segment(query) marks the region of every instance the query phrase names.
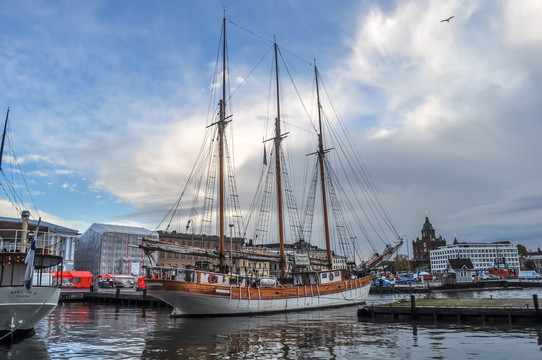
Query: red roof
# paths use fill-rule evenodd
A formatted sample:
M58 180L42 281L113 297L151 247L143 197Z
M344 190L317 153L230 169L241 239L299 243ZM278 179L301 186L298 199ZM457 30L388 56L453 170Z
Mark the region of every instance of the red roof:
M88 271L66 271L62 272L62 277L65 278L78 278L76 277L83 278L91 278L94 276ZM57 278L61 276L61 272L56 271L54 278Z

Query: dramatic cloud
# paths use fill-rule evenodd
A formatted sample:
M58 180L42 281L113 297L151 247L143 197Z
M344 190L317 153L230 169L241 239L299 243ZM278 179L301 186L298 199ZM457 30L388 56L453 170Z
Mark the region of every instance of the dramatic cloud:
M228 74L232 88L234 146L242 207L248 208L256 185L248 174L258 173L265 141L272 128L262 129L273 116L266 103L270 65L252 68L272 46L266 39L274 38L299 59L316 59L330 94L379 191L398 231L411 239L420 233L426 211L435 228L449 241L485 242L507 240L537 249L542 241L542 170L535 155L541 153L540 91L542 52L542 5L537 1L385 1L342 4L312 3L242 2L230 5L227 15L232 17ZM95 221L155 228L182 191L200 147L204 132L216 111L217 99L210 99L223 5L140 3L123 6L107 2L46 4L9 3L0 10L5 20L0 27L0 80L3 84L2 108L11 107L11 124L20 164L36 186L37 203L60 224L84 230ZM303 146L312 129L295 125L306 109L286 104L298 96L295 91L283 94L287 142L295 157L302 158L311 151ZM298 95L307 99L311 85L306 85ZM295 74L282 73L285 84ZM292 172L301 173L302 167L295 165ZM439 21L454 15L450 23Z

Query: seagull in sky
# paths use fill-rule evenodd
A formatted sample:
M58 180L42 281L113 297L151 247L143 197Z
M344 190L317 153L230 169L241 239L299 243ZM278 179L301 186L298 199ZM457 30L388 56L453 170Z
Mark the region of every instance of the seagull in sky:
M442 20L439 22L448 22L448 24L450 20L456 16L452 16L447 19Z

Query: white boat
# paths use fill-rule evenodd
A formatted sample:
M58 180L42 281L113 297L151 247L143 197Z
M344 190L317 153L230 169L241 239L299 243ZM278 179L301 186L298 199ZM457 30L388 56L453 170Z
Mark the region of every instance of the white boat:
M268 141L273 144L266 179L261 181L264 195L259 201L263 206L273 202L274 206L271 210L260 211L259 215L270 212L275 218L277 248L258 248L247 246L237 252L231 245L231 233L234 223L237 231L240 227L240 212L235 202L237 197L236 186L228 183L233 177L233 167L225 162L230 158L225 132L232 116L227 114L228 96L226 92L226 19L224 19L222 34L222 71L216 71L222 78L222 96L217 109L217 118L206 128L213 128L217 131L207 136L215 152L213 156L203 156L197 160L195 168L210 167L211 181L199 181L211 185L194 193L205 194L204 205L191 214L201 214L201 228L211 230L210 222L216 218L218 244L217 249L181 245L166 241L144 240L142 247L148 254L157 251L210 258L218 262L216 271L156 266L147 267L146 282L148 293L172 305L174 309L171 316L210 316L243 315L306 310L360 304L366 301L371 285L371 276L356 276L355 258L345 255L339 256L332 251L332 235L344 237L337 240L343 248L346 242L355 239L339 212L337 189L329 189L335 182L328 170L326 155L330 150L324 146L318 72L314 65L318 115L316 128L315 169L306 208L314 208L315 198L320 194L325 249L316 257L314 247L307 245L312 231L312 212L306 209L304 222L294 219L297 225L290 224L290 241L301 246L285 247L286 229L284 217L291 221L297 214L293 209L292 189L289 184L281 144L286 135L281 130L281 116L278 67L280 49L275 41L271 50L274 54L274 70L276 85L276 114L274 120L274 132ZM230 211L230 250L226 249L225 243L227 222L225 204L226 191L230 192L232 207ZM262 268L270 269L269 273L246 271L239 264L234 272L234 259L238 265L240 260L250 261ZM212 209L214 202L210 200L214 192L218 200L216 209ZM260 229L270 222L262 221L253 228ZM216 159L216 163L208 165L202 163L208 159ZM338 224L336 229L331 227L332 217ZM187 231L194 221L189 217ZM264 151L264 164L267 165L267 155ZM262 229L260 234L272 232ZM304 254L301 248L308 248Z
M58 304L60 293L60 287L53 286L52 274L47 272L56 270L63 262L61 240L57 234L39 230L41 220L29 220L31 213L27 210L22 210L21 215L22 220L2 218L0 222L0 340L13 335L18 335L32 331L37 323L53 311ZM7 115L0 151L3 152L8 117ZM7 195L12 188L8 187L2 182ZM0 169L2 173L1 162L2 158L0 153ZM3 176L6 181L9 177Z
M0 337L12 332L16 334L32 330L38 322L53 311L58 304L60 293L60 287L52 286L52 278L49 274L44 272L48 269L54 269L62 263L62 257L53 253L48 250L58 246L47 240L55 238L48 233L38 232L36 243L36 247L34 256L34 270L29 268L30 264L25 264L25 259L32 254L26 253L27 242L25 237L28 231L20 229L1 229L0 254ZM25 275L30 270L32 274L32 286L25 286ZM23 224L28 221L27 212L23 212Z

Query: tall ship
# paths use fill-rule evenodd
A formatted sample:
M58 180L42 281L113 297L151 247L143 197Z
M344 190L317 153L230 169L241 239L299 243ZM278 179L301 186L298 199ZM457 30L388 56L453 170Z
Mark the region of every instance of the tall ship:
M20 215L20 220L2 217L0 221L0 340L9 339L15 336L22 336L32 332L36 324L55 309L58 304L60 293L60 287L53 286L53 272L62 267L62 240L58 233L49 232L49 226L43 226L40 218L33 220L30 211L22 205L19 188L9 181L20 175L21 171L15 171L16 175L7 175L2 168L2 157L6 140L6 133L9 114L8 108L0 149L0 171L3 177L1 184L8 199ZM10 167L18 168L15 157L9 156Z
M268 99L275 105L267 107L270 119L269 134L264 134L263 162L259 177L244 182L256 184L256 195L248 210L248 221L244 223L235 178L230 130L233 119L231 101L240 88L231 91L228 86L230 75L227 60L229 56L226 44L226 24L233 24L224 17L215 73L217 77L212 88L218 88L212 119L208 121L206 136L188 182L195 187L190 203L201 205L183 206L182 202L188 192L188 184L166 217L170 219L165 231L160 231L160 240L144 240L142 247L149 255L156 251L179 257L197 257L199 266L180 268L160 265L146 267L147 292L173 306L172 316L210 316L245 315L318 309L364 303L369 293L372 277L359 267L356 230L368 235L367 227L353 208L358 202L355 188L343 195L344 188L337 182L342 178L352 185L365 179L369 182L358 187L369 189L364 196L379 209L371 213L383 216L383 223L391 228L396 244L386 243L385 255L397 249L402 243L391 223L362 164L351 151L352 144L336 149L342 153L341 170L346 162L351 159L359 175L341 175L333 170L327 155L334 149L326 146L326 135L337 136L336 132L324 130L330 122L321 102L321 79L316 65L311 63L315 109L308 132L313 143L302 156L312 160L312 165L306 165L308 175L304 182L303 211L298 210L292 174L297 168L288 163L284 143L288 134L282 127L290 122L282 105L282 98L291 99L295 93L284 95L282 89L279 63L288 66L282 55L286 52L273 40L266 52L272 60ZM183 241L167 240L167 232L175 221L184 217L186 225ZM234 231L236 241L242 243L241 247L233 248ZM244 84L252 71L239 83ZM207 169L205 176L199 174L202 169ZM208 241L216 238L216 246ZM372 211L361 210L367 215Z

